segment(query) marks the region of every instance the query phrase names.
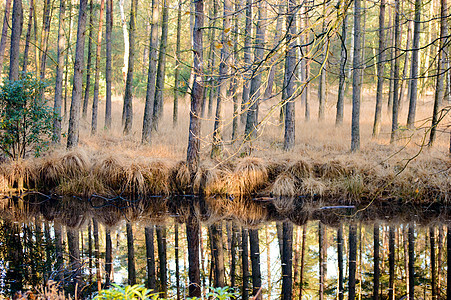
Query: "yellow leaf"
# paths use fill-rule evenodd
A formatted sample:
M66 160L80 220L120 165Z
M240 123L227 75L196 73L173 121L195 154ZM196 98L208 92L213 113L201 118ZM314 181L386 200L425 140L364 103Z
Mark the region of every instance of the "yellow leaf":
M224 32L227 33L231 30L230 26L229 28L224 29Z
M222 49L223 47L222 43L219 43L217 42L216 41L215 46L217 49Z
M233 45L231 41L229 39L227 42L228 46L232 47Z

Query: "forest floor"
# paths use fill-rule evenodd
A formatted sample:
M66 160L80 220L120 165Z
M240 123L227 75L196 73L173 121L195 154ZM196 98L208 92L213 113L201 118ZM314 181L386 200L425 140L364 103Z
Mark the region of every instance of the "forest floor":
M401 198L407 201L427 202L432 200L445 203L451 199L451 160L449 154L450 135L449 130L450 116L446 117L439 129L436 144L432 148L426 147L433 103L432 94L421 97L418 104L416 130L408 130L404 128L407 117L408 103L403 102L401 106L399 140L394 144L389 144L391 125L390 114L385 102L380 136L376 139L372 138L375 99L370 91L364 91L361 109L360 131L361 151L350 153L351 125L351 106L348 101L345 105L344 123L339 128L335 126L335 93L329 93L325 119L318 122L316 95L312 91L310 101L310 121L305 121L303 107L297 101L296 122L296 145L292 151L283 151L283 126L279 122L279 108L275 106L276 102L263 102L259 113L262 125L258 132L258 138L251 143L252 151L250 157L243 157L246 145L242 144L243 124L239 124L239 137L235 142L231 142L232 114L232 103L225 104L224 154L221 160L211 160L210 156L214 117L207 114L202 122L201 151L201 168L195 184L195 192L202 188L208 194L222 194L317 195L344 201L361 201L365 199L390 199ZM189 189L187 169L184 163L188 139L189 113L189 102L182 98L179 105L179 123L174 127L172 121L172 99L166 97L163 116L158 132L154 133L150 145L141 145L141 133L144 104L144 99L135 99L133 134L123 137L121 125L122 97L117 95L113 100L113 129L107 132L102 130L95 136L90 136L90 117L82 121L78 149L69 153L65 151L65 139L60 147L54 147L39 159L29 159L24 162L3 164L4 189L12 185L17 186L19 178L24 177L25 187L50 190L62 194L73 194L88 196L94 193L109 195L116 193L129 193L168 194L172 192L185 193ZM104 111L99 111L99 129L103 126Z

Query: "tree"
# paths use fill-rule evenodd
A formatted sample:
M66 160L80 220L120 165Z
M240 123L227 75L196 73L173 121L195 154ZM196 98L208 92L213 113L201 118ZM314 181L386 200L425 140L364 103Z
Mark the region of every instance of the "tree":
M0 42L0 66L3 66L4 54L6 46L7 34L8 29L9 13L10 15L11 0L6 0L5 3L5 8L3 22L1 37ZM1 68L0 69L0 76L3 70L3 67Z
M392 123L391 132L390 143L394 143L396 141L398 133L398 126L399 104L399 57L400 49L399 47L401 39L400 28L400 4L399 0L395 0L395 9L394 32L394 60L393 83L393 92L392 115Z
M20 38L22 30L23 15L22 6L22 0L14 0L13 4L12 19L11 43L10 50L10 59L9 80L14 81L19 79L19 65L20 43Z
M181 26L182 6L182 2L183 1L179 0L177 12L177 28L176 47L175 60L174 83L174 91L173 114L173 127L176 127L178 122L178 103L179 89L178 85L179 85L180 63L180 54L181 34L181 30L182 24ZM201 107L204 109L205 104ZM178 296L179 298L179 293Z
M351 137L351 151L358 151L360 148L360 116L361 82L362 77L361 48L361 0L354 0L354 41L353 64L353 81L352 85L353 89L352 94L352 114Z
M215 277L214 287L225 287L225 278L224 255L224 251L222 225L219 221L219 223L212 225L211 226L212 249L211 250L214 257L215 267L215 274L214 279Z
M53 117L52 110L47 104L46 99L40 97L40 92L45 88L45 84L41 81L32 77L31 73L24 74L22 78L13 81L5 80L0 89L0 148L4 154L14 160L23 159L29 151L33 151L37 157L46 148L53 137L52 130Z
M29 0L30 4L28 20L26 37L25 40L25 44L23 58L23 65L22 69L23 73L27 73L28 62L29 50L31 35L31 31L33 22L34 6L34 0ZM1 54L0 65L2 65L3 53L1 49L2 45L0 40L0 52Z
M189 287L188 297L201 297L201 286L199 264L199 240L200 226L199 221L192 210L188 216L186 224L186 230L188 246L188 252L189 268L188 272L189 282ZM202 0L200 1L196 3L196 13L197 25L200 25L198 18L203 18L197 14L203 11L203 4ZM199 2L202 3L198 6ZM195 28L199 28L196 25ZM193 35L196 36L196 33Z
M102 41L103 16L105 5L105 0L101 0L100 8L99 21L96 50L95 64L95 73L94 90L92 108L91 131L92 135L96 134L97 130L97 121L99 96L100 74L100 60Z
M132 91L133 81L134 66L135 46L135 32L136 28L135 21L137 13L138 0L132 0L131 3L130 15L129 36L129 46L128 67L125 90L124 101L125 114L124 133L126 135L130 134L132 129L133 115L133 95Z
M293 239L293 224L289 221L285 221L283 224L283 240L282 263L282 300L288 300L292 299L292 266L293 268L292 259L292 255L293 249L292 245Z
M357 228L355 224L351 224L350 226L349 224L349 264L348 262L349 268L348 291L348 299L350 300L354 300L356 296L356 289L355 291L356 285L356 269L357 247Z
M242 244L241 242L242 250L242 256L241 254L242 262L242 276L243 280L242 289L242 299L244 300L248 300L249 298L248 292L249 286L249 280L250 276L249 269L249 237L248 230L244 228L242 228Z
M410 79L411 77L409 96L410 94L409 105L409 109L407 123L408 128L413 128L414 126L416 110L417 94L418 79L419 49L420 40L421 4L422 6L421 0L415 0L415 14L414 25L413 42L412 49L413 47L411 62L411 68Z
M150 32L149 51L149 63L147 81L146 98L144 115L142 137L142 143L151 143L152 119L153 109L153 105L155 94L156 66L157 68L157 49L158 27L158 20L159 16L158 5L158 0L152 0L152 20Z
M347 53L346 42L347 28L348 16L346 8L343 13L344 14L342 28L342 32L340 37L341 43L340 67L339 76L338 96L336 118L336 123L335 121L336 126L342 125L343 121L344 101L345 91L346 69Z
M444 85L445 81L446 65L446 60L445 43L447 40L448 31L447 18L447 0L440 0L440 34L438 56L437 64L436 83L434 98L434 104L430 134L429 142L429 146L433 146L436 136L437 127L439 123L443 116L439 116L439 111L442 106L445 94L445 89Z
M244 52L243 63L245 64L246 70L244 74L245 78L242 90L241 118L241 123L245 124L247 117L246 119L247 114L245 114L249 105L250 95L250 85L252 73L251 70L252 63L251 50L252 28L252 18L253 20L252 10L253 0L246 0L246 9L245 26L245 30L246 34L244 40Z
M259 240L258 229L250 229L249 232L250 254L252 270L253 295L255 299L262 299L261 286L262 288L262 281L260 265L260 259Z
M389 278L388 299L390 300L394 300L395 294L394 288L395 274L395 231L394 227L390 225L389 228L389 258L388 256L389 264Z
M379 253L380 249L379 240L379 224L375 223L373 229L373 235L374 267L374 272L373 279L374 277L373 294L373 298L374 300L378 300L379 298L379 286L380 278L379 257Z
M157 243L159 263L159 270L160 284L159 291L164 298L166 298L168 281L167 276L167 249L166 245L167 241L166 236L166 226L156 226L157 239Z
M86 17L87 0L80 0L79 13L77 36L76 49L74 67L73 87L72 94L72 99L71 103L69 124L67 144L67 149L73 148L78 146L80 119L80 111L82 91L82 81L83 71L84 53Z
M373 131L372 135L375 139L379 135L381 123L382 108L383 92L384 72L385 68L385 53L386 49L385 40L385 6L386 8L385 0L381 0L380 4L379 21L379 31L378 29L379 37L379 49L377 59L377 74L378 78L377 82L376 101L375 115L373 127Z
M218 89L219 87L216 110L214 127L212 148L211 153L211 158L216 158L222 156L223 140L222 136L223 128L223 119L222 104L228 100L227 89L229 81L228 79L229 75L229 69L228 67L230 59L229 46L230 41L229 38L229 34L231 30L231 22L232 2L229 0L224 0L223 21L223 26L221 46L221 58L219 68Z
M135 259L134 244L133 231L132 224L129 222L126 223L127 243L127 248L128 278L128 284L131 285L135 285L136 283Z
M112 104L111 100L112 92L111 88L112 82L112 38L113 16L113 0L106 0L106 30L105 34L106 46L106 69L105 73L106 89L105 114L105 129L111 129L112 117L111 112L112 114Z
M339 300L343 300L344 298L344 288L343 283L344 279L343 260L343 242L344 244L343 235L343 225L340 224L338 229L337 230L337 249L338 269L338 298Z
M415 267L414 269L415 261L415 239L414 224L410 223L409 225L408 232L408 237L409 243L408 248L409 262L408 266L409 280L408 278L409 284L409 292L408 299L410 300L414 300L415 296ZM451 286L451 285L448 284L448 286Z
M92 51L92 42L93 38L94 20L94 9L93 2L94 1L90 0L89 9L90 16L89 19L89 25L88 48L88 53L86 69L86 76L85 91L82 109L82 115L83 119L86 119L90 92L91 80L91 73Z
M55 116L53 123L53 133L55 137L55 142L59 144L61 140L61 114L63 81L64 61L64 51L66 46L66 42L64 30L65 24L64 20L65 18L65 0L60 0L59 17L58 39L57 50L57 59L56 82L55 86L54 109L53 111Z
M113 274L112 271L112 247L111 232L109 228L106 228L105 233L105 286L108 287L110 286Z
M295 94L296 50L297 46L296 39L296 0L292 0L288 3L287 20L287 39L288 51L286 52L285 65L285 72L286 84L284 87L285 90L283 102L285 106L285 115L284 150L287 151L293 149L295 142Z
M147 269L147 280L146 287L153 290L154 292L156 289L156 278L155 273L156 275L155 266L154 241L154 226L150 225L145 227L145 239L146 247Z

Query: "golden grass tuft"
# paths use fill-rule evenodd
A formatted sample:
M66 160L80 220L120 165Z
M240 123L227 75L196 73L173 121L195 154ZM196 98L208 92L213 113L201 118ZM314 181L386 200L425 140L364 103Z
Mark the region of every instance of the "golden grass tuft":
M94 194L105 195L111 195L113 194L103 183L102 179L98 177L91 173L86 175L82 175L75 178L67 179L63 179L57 187L56 186L55 192L60 195L72 196L89 197Z
M248 157L239 161L236 166L231 178L228 178L228 187L229 193L236 195L248 195L253 193L260 189L263 189L268 183L268 174L267 165L263 159L259 158L252 157Z
M63 168L60 157L58 155L57 157L53 156L50 156L43 159L40 164L37 165L37 171L38 175L37 182L38 180L38 185L46 190L50 190L57 186L62 180Z
M288 173L290 173L296 180L301 181L302 179L310 177L312 172L312 166L308 161L304 160L299 160L295 162L288 166Z
M337 160L332 160L325 163L321 164L315 166L315 171L318 177L329 179L332 179L344 176L348 174L348 169L347 171L346 167L341 161Z
M61 159L62 175L69 178L75 178L80 176L89 172L91 166L91 162L88 156L84 151L80 150L72 151L65 154Z
M292 174L287 172L284 172L279 175L274 182L271 189L271 193L277 196L294 196L297 194L296 181L296 180Z
M109 188L118 193L122 192L124 188L127 181L127 176L125 164L119 159L113 156L108 156L95 163L93 167L92 172L94 176L101 179L106 187Z
M185 161L179 161L170 171L170 184L171 190L176 191L182 194L185 194L190 192L190 188L191 186L190 181L191 181L190 177L190 173L188 169L188 167Z
M4 163L1 167L1 172L9 186L9 187L18 189L20 191L24 190L24 188L31 188L34 184L37 177L36 170L32 166L29 160L19 160L15 161L12 161L8 163Z
M147 193L147 188L144 175L143 177L143 167L139 164L132 162L126 169L126 183L124 187L123 192L127 195L143 195Z
M300 188L300 195L317 196L322 196L326 193L327 187L325 183L317 179L310 177L309 178L305 178L302 182Z

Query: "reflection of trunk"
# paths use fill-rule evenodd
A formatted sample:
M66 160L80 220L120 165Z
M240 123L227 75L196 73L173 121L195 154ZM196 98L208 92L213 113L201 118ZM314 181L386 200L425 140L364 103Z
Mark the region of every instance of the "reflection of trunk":
M282 258L283 248L283 226L281 222L277 222L276 225L277 235L279 247L279 251L280 259Z
M249 231L250 249L251 253L250 253L252 272L253 294L256 300L258 299L262 299L262 294L260 290L262 286L262 280L260 266L260 257L259 242L258 229L250 229Z
M186 230L188 246L188 253L189 267L188 271L189 283L189 297L201 297L201 283L200 279L199 258L199 248L200 226L199 221L192 211L188 217L186 224ZM204 2L200 1L196 2L196 6L200 3ZM203 11L203 4L202 9Z
M246 229L242 228L242 274L243 280L242 295L242 299L244 300L248 300L249 298L248 294L249 284L249 279L250 275L249 270L249 248L248 229Z
M5 280L8 285L13 296L15 292L22 291L23 287L23 257L21 237L20 226L16 223L4 221L3 225L4 233L6 238L5 240L7 252L6 253L6 259L9 263L8 264L8 268L6 268L6 276Z
M349 296L349 300L354 300L356 297L356 269L357 247L357 229L356 225L352 224L349 227L349 280L348 284Z
M388 257L389 263L389 286L388 290L389 294L389 300L394 300L394 286L395 266L395 233L394 228L393 226L389 226L389 242L388 240L389 246L389 259Z
M233 222L232 223L232 236L230 253L231 259L230 281L231 283L230 285L232 288L235 287L236 277L236 253L237 241L238 229L237 225Z
M299 299L302 299L303 291L304 279L305 259L305 252L306 246L305 248L306 236L306 224L304 224L302 231L302 238L301 257L300 276L300 288Z
M403 246L404 256L403 254L404 260L404 268L405 272L406 292L407 296L409 293L409 283L408 279L409 277L408 258L408 235L406 226L403 226L402 231Z
M435 235L435 231L433 227L429 227L430 241L430 256L431 276L431 281L432 299L436 299L437 295L436 282L437 278L436 273L436 246Z
M343 300L344 298L343 276L343 227L341 223L337 231L337 239L338 269L338 298L339 300Z
M100 249L99 232L98 223L93 217L92 222L93 220L93 226L94 246L94 253L95 261L96 273L97 291L101 291L101 280L100 259Z
M270 243L271 243L270 239L268 226L265 226L265 239L266 243L267 261L267 278L268 286L267 291L268 295L271 295L272 291L271 274L271 258Z
M180 280L179 261L179 224L176 222L174 226L175 232L175 257L175 266L176 286L177 296L177 300L179 300L181 296L180 293ZM179 8L180 10L180 5Z
M147 288L151 289L154 293L156 290L155 265L154 242L154 225L150 225L145 227L145 234L146 250L147 272Z
M81 264L80 260L79 239L79 230L77 229L67 228L67 237L69 253L70 269L72 273L73 282L73 286L77 288L76 294L81 288Z
M55 242L55 247L56 263L54 267L54 268L57 272L57 274L56 279L59 281L63 279L63 273L62 271L64 262L63 251L62 229L62 228L61 224L55 222L54 224Z
M126 224L127 240L127 258L128 266L128 284L131 285L135 285L136 283L135 259L134 251L134 247L133 230L131 223L127 222Z
M415 247L414 224L409 224L408 233L409 247L408 245L409 251L408 253L409 257L409 264L408 266L409 270L408 275L409 273L409 292L408 299L410 300L414 300L415 277L414 265L415 261L415 251L414 253Z
M441 289L441 278L442 268L443 240L443 228L440 224L439 226L438 231L438 244L437 263L438 268L437 271L437 298L440 299Z
M324 299L324 293L326 277L327 267L327 257L326 250L327 252L326 238L327 240L325 226L320 221L319 224L318 233L319 255L319 299Z
M211 226L212 248L215 264L215 272L214 279L215 277L214 286L217 287L225 287L225 278L224 259L222 226L221 222L216 224Z
M374 224L373 239L374 262L374 275L373 294L373 298L374 300L378 300L379 298L379 282L380 278L379 259L379 250L380 246L379 241L379 224L375 223L377 224Z
M113 274L112 273L112 246L111 233L109 228L106 228L105 245L105 276L105 288L107 288L110 286Z
M451 259L449 259L451 256L451 226L449 225L448 224L447 231L447 281L447 287L446 291L447 291L446 295L451 295L451 284L448 283L451 283ZM413 224L412 227L412 257L414 257L413 251L414 249L413 241L414 237L413 230ZM408 300L413 300L413 297ZM409 234L410 232L410 226L409 228ZM411 276L413 277L413 271ZM413 262L412 264L412 269L413 267ZM413 282L413 278L412 277L412 282ZM412 284L411 286L413 287L413 283ZM413 289L414 288L410 289L413 290ZM412 291L411 294L413 294Z
M88 263L89 275L88 280L89 284L92 284L93 274L92 272L93 268L93 257L92 252L93 248L92 241L92 225L91 221L93 220L90 220L88 227Z
M167 274L167 256L166 245L167 241L166 236L166 228L163 226L156 226L157 240L158 248L159 268L159 272L160 286L159 290L163 297L166 298L167 292L168 281Z
M292 251L293 229L293 224L286 220L283 224L283 242L282 265L282 300L288 300L292 299Z

